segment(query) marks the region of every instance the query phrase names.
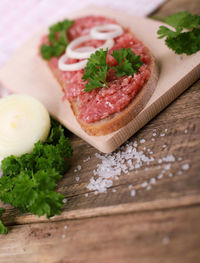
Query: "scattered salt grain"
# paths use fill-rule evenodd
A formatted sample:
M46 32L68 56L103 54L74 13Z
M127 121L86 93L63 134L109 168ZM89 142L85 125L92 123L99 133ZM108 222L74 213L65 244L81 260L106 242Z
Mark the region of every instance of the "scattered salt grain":
M112 189L112 192L116 192L117 190L116 189Z
M167 146L168 145L164 144L163 143L162 148L166 148Z
M65 224L64 229L67 229L69 227L66 225Z
M85 162L86 162L90 160L91 158L89 155L87 158L82 161Z
M173 174L171 173L168 174L169 177L173 177Z
M66 234L62 234L61 236L63 240L64 239L66 238Z
M141 139L140 142L141 143L145 143L146 140L145 139Z
M169 130L166 128L165 131L166 132Z
M146 150L146 147L142 148L145 150Z
M141 187L145 188L145 187L149 186L148 185L147 181L144 181L141 185Z
M171 164L166 164L164 167L165 170L169 170L171 168Z
M76 177L75 180L78 182L80 179L80 177Z
M178 175L182 175L183 172L182 171L178 171Z
M88 197L88 193L85 193L85 197Z
M156 179L155 178L151 178L150 180L150 184L156 184Z
M164 137L165 135L165 133L160 134L161 137Z
M117 152L110 154L103 154L95 153L96 158L100 159L101 163L97 164L97 168L93 172L94 176L90 178L90 181L87 187L89 190L93 190L95 194L100 193L106 193L108 188L113 185L113 180L117 180L121 174L127 174L134 169L134 173L137 173L137 169L143 166L143 164L149 165L150 163L154 161L154 158L146 156L143 151L137 151L136 147L134 147L135 142L134 143L128 142L122 150L122 146ZM143 138L141 142L146 142Z
M67 203L67 199L65 197L63 200L63 203Z
M136 192L133 188L130 193L130 194L133 198L136 194Z
M153 141L155 141L155 138L150 139Z
M184 133L187 134L188 132L187 128L186 130L185 128Z
M158 134L154 133L151 135L155 136Z
M157 179L162 179L163 178L163 174L161 172L157 177Z
M163 157L162 160L166 162L175 162L175 157L174 156L170 154L171 155L166 156L168 157Z
M77 171L77 169L75 169L74 172L75 174Z
M181 166L182 170L188 170L189 168L189 164L184 164Z
M134 187L130 184L128 187L128 189L132 189Z
M181 161L182 159L182 157L178 157L178 161Z
M152 188L149 184L146 188L147 191L151 190Z
M82 167L80 166L82 165L78 165L77 168L79 171L80 171Z
M166 245L168 244L170 240L169 241L169 236L168 238L167 236L163 238L162 241L163 244Z

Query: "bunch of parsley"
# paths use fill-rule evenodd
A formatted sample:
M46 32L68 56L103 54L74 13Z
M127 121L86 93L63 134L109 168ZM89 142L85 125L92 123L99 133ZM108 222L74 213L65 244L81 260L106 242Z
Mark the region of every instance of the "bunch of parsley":
M190 55L200 50L200 16L196 14L197 15L193 15L186 11L184 12L180 12L170 16L165 19L165 22L169 25L175 29L176 30L172 30L165 26L160 26L158 32L159 38L163 38L166 37L165 41L166 45L178 54L185 54Z
M56 23L49 28L49 32L48 36L49 44L43 44L41 47L40 51L42 56L45 60L49 60L52 57L57 57L61 55L65 50L68 44L67 34L67 30L72 26L73 22L73 20L64 20L64 21Z
M100 87L104 87L108 88L107 84L106 83L106 79L108 70L111 68L109 64L106 63L106 59L108 51L109 50L106 50L100 49L90 56L87 63L84 74L82 78L85 81L89 80L85 87L84 91L92 91L92 90ZM120 77L125 75L129 76L130 75L134 75L134 73L137 73L140 67L143 63L140 56L136 56L134 52L129 48L127 49L123 48L120 50L114 50L112 54L111 54L115 59L117 62L117 66L112 67L115 69L116 75Z
M3 175L0 179L0 199L5 203L9 203L23 212L28 212L40 216L45 215L49 218L56 214L60 214L60 211L63 204L63 200L64 196L54 190L57 181L62 178L63 175L69 167L69 159L72 155L73 150L69 140L65 135L65 130L57 121L52 120L50 133L48 139L43 143L39 141L35 145L32 153L25 154L19 157L11 156L3 159L1 168L3 172ZM6 229L0 220L0 233L7 233ZM0 209L0 218L4 210Z

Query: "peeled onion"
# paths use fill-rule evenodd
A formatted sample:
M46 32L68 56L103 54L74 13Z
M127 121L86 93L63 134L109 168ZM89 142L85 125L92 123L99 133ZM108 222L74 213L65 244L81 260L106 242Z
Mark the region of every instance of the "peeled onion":
M67 46L66 53L69 58L83 59L88 58L90 57L93 52L94 54L97 50L101 49L106 50L107 48L110 49L112 48L114 44L114 40L112 39L107 39L103 45L97 48L89 47L87 47L91 49L92 50L86 51L81 51L81 53L79 49L72 49L74 48L78 45L79 45L85 42L94 39L89 35L85 35L87 36L82 36L74 40Z
M104 40L112 39L121 35L122 33L123 35L123 31L122 27L116 24L108 24L104 25L98 26L92 28L90 32L90 35L93 39ZM107 32L100 32L102 31L109 31Z
M87 60L83 60L79 62L70 64L66 64L65 61L67 60L68 56L65 52L65 54L59 58L58 63L58 68L63 71L73 71L80 70L84 68L85 68L86 64L87 64Z
M0 158L4 158L10 155L20 156L25 153L28 153L32 151L35 143L40 140L41 141L45 141L49 133L50 127L50 118L48 113L46 109L39 101L34 98L30 96L24 95L10 95L0 100Z

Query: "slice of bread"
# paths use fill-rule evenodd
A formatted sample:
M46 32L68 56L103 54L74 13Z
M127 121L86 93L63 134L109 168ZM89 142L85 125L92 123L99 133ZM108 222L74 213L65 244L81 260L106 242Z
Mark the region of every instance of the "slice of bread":
M70 103L71 107L76 118L83 130L90 135L99 136L108 134L118 130L130 122L145 106L154 92L157 83L158 77L158 68L156 64L155 60L148 48L146 47L147 52L151 59L151 61L148 66L150 71L150 75L149 79L145 82L143 86L137 94L125 108L120 112L115 113L110 115L110 116L95 122L89 123L85 122L79 118L78 119L79 113L78 104L76 100ZM49 67L55 77L60 84L64 93L67 88L66 84L59 76L59 70L50 66L49 63Z
M87 123L83 121L78 118L79 113L76 101L70 103L74 114L82 128L84 130L90 135L99 136L108 134L113 132L121 128L130 122L145 106L149 100L155 90L158 78L158 68L155 60L151 54L151 64L149 65L150 69L150 76L147 82L143 86L136 96L132 100L127 107L122 110L121 112L115 113L104 119L91 123ZM51 70L55 77L62 87L65 92L66 86L63 82L58 76L56 70L50 67Z
M91 123L87 123L79 119L78 120L79 113L78 109L77 104L75 101L71 102L71 107L78 121L81 126L88 134L96 136L105 135L113 132L121 128L127 124L134 118L135 118L138 113L143 109L149 100L155 90L158 78L158 68L153 57L151 55L152 59L152 63L150 65L150 70L151 72L150 77L147 82L146 82L138 93L132 100L128 105L126 108L125 108L120 112L115 113L104 119Z

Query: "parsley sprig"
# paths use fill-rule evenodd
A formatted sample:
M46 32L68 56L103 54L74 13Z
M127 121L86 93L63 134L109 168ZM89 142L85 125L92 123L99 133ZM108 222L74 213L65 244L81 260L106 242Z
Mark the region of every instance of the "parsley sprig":
M49 60L52 57L57 57L61 55L65 50L68 44L67 34L67 30L72 26L73 22L73 20L64 20L64 21L56 23L49 28L49 32L48 36L49 44L43 44L41 47L40 51L42 56L45 60Z
M123 76L128 75L126 76L134 75L134 73L137 73L140 67L143 63L140 56L136 56L136 54L129 48L127 49L123 48L120 50L114 50L112 54L111 54L116 60L118 64L118 65L114 67L116 71L116 75L120 77Z
M91 54L90 58L89 58L86 66L84 75L83 75L82 79L86 81L88 78L89 80L89 81L86 85L84 91L91 91L96 88L103 87L101 86L108 88L107 84L106 83L106 79L107 73L109 69L109 65L106 62L106 58L108 50L105 50L101 49L92 54Z
M194 15L193 15L186 11L182 12L180 12L170 16L165 19L165 21L168 25L172 26L175 30L172 30L165 26L160 26L158 31L157 32L159 36L158 38L166 38L165 41L166 45L178 54L185 54L190 55L200 50L200 16L196 14Z
M0 220L0 234L7 234L8 230L3 224L4 223ZM5 211L5 209L1 208L0 209L0 218L1 220L2 215Z
M85 72L82 78L85 81L89 80L85 87L84 91L91 91L97 88L103 87L108 88L106 81L107 74L109 69L111 68L109 64L106 63L106 59L108 51L109 50L105 50L101 49L92 54L88 60L85 70ZM143 63L140 56L136 56L134 52L129 48L127 49L123 48L120 50L114 50L112 54L111 54L115 59L116 60L118 65L113 67L115 69L116 75L120 77L126 75L128 76L138 72L139 68Z
M44 142L37 142L35 145L32 153L22 155L21 157L10 156L2 160L2 167L3 175L0 179L0 199L5 203L9 203L23 212L28 212L40 216L45 215L49 218L56 214L60 214L63 203L64 196L54 190L57 181L60 180L69 167L69 163L68 159L72 156L72 148L70 142L66 136L63 128L59 123L54 120L52 120L51 130L48 139ZM0 220L0 233L6 233L6 229ZM3 212L0 208L0 217Z

